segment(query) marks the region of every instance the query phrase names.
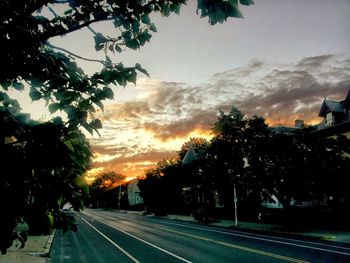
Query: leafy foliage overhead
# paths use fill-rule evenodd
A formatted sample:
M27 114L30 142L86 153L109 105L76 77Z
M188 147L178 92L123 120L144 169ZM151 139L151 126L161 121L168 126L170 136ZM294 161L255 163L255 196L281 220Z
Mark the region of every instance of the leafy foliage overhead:
M120 62L114 63L108 55L110 53L121 53L126 48L137 50L150 41L152 34L157 31L156 25L151 21L150 14L156 12L168 17L171 13L179 13L181 6L185 4L186 0L154 0L142 1L136 0L116 1L44 0L36 1L32 0L8 1L0 2L0 38L2 45L0 59L6 67L0 72L0 84L6 92L10 87L22 91L27 84L30 88L29 95L33 101L44 99L52 114L59 110L65 112L69 119L69 125L75 127L81 125L90 132L97 131L101 126L100 122L88 120L88 113L93 113L96 107L103 109L103 100L113 98L114 94L110 87L111 84L125 86L128 82L135 83L138 72L148 75L147 71L137 64L131 67L126 67ZM50 43L51 38L72 33L83 28L88 28L93 34L95 42L95 50L106 53L106 59L101 61L80 57L67 50L55 46ZM211 24L221 23L229 17L241 17L238 7L238 0L200 1L198 3L198 9L201 13L201 17L208 17ZM91 76L86 75L82 69L75 62L76 58L103 64L103 69ZM108 36L95 31L89 26L99 21L111 21L117 30L114 36ZM249 5L254 2L241 0L240 4Z

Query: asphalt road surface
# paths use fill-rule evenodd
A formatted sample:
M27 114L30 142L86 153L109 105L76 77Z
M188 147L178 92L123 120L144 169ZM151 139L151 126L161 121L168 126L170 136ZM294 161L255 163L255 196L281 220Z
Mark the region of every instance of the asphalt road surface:
M294 239L269 236L206 226L197 224L131 214L88 209L83 213L76 213L75 217L79 225L77 234L70 231L62 235L62 231L57 231L50 254L49 263L56 263L60 262L69 263L91 263L116 262L120 263L129 262L150 262L154 263L173 262L261 262L296 262L300 263L307 262L350 262L350 246L341 243Z

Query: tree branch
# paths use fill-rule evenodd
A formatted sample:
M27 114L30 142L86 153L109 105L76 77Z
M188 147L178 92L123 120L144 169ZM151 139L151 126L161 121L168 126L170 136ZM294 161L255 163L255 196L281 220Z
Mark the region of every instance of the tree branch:
M45 44L50 47L54 49L60 50L73 56L79 59L91 62L97 62L103 64L101 65L105 65L105 62L101 60L100 60L85 58L74 53L66 49L59 47L53 45L47 41L46 42Z
M43 34L39 39L39 40L44 41L56 36L60 36L63 35L76 31L85 27L87 27L91 24L98 22L112 20L115 18L109 17L105 18L99 19L94 19L79 25L59 32L53 32L55 33L49 32L46 33L48 34Z

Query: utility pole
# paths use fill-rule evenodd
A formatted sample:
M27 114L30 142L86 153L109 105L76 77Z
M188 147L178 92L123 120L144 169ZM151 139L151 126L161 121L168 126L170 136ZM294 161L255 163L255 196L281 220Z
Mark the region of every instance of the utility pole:
M121 183L119 186L119 192L118 196L119 194L118 199L118 209L120 212L120 208L121 194Z
M237 201L236 188L234 183L234 210L235 224L236 228L238 226L238 222L237 207Z

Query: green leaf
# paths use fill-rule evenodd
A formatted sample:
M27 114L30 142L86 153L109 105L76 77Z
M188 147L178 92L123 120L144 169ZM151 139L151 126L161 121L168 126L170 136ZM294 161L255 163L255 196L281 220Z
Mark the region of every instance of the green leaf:
M131 40L126 40L125 43L126 46L134 50L138 49L140 48L140 44L138 40L136 39L129 39Z
M170 15L170 10L171 12L169 4L163 4L162 7L161 11L164 16L167 17Z
M107 40L101 33L96 33L94 37L95 43L95 50L98 51L103 49Z
M123 52L122 51L122 50L118 44L115 44L115 50L119 53Z
M152 36L149 32L148 34L148 30L144 31L138 34L138 39L139 41L141 46L142 46L151 39Z
M19 91L25 90L24 89L24 85L22 83L18 82L15 82L12 84L15 89Z
M104 107L103 103L99 100L98 99L94 99L93 102L103 111L104 111Z
M140 27L140 23L136 20L134 20L132 24L132 28L134 32L138 32Z
M114 99L114 93L111 88L110 88L106 86L104 88L103 86L103 91L105 95L106 98L110 99Z
M51 104L50 104L48 108L50 113L52 114L56 112L60 107L60 104L58 103L53 103Z
M69 150L73 152L74 152L74 147L71 142L71 140L67 140L65 141L64 142L64 143Z
M123 74L118 74L116 77L116 82L117 80L118 84L125 87L127 84L126 80Z
M103 69L101 72L102 76L104 81L109 83L109 82L113 81L114 77L113 79L113 71L107 69Z
M101 129L102 127L102 125L101 120L97 119L93 119L89 124L91 128L95 129L93 130Z
M1 81L1 86L2 86L4 90L8 90L8 87L10 87L11 83L10 81L3 81L2 83Z
M136 71L130 71L128 75L128 81L134 83L134 85L136 85L136 81L137 75Z
M157 29L154 23L151 23L149 29L154 32L157 32Z
M29 95L32 100L33 101L40 100L42 97L41 93L35 89L31 88L30 93L29 91Z
M83 167L84 167L85 163L85 162L82 161L82 158L78 158L80 157L74 155L70 155L70 156L73 160L74 162ZM84 122L82 122L81 124L92 136L93 134L93 130L88 123Z
M170 8L171 12L175 12L177 14L181 13L180 12L180 6L177 4L172 4L174 3L170 4Z
M141 66L139 63L136 63L135 66L136 69L144 74L149 77L150 77L148 72L143 68Z
M241 12L240 11L238 4L238 0L229 0L229 2L230 8L228 5L226 8L226 13L225 11L226 16L239 18L243 18L243 16Z
M146 14L145 14L141 16L141 19L142 23L149 25L151 22L151 21L148 15Z
M58 116L56 117L51 121L56 125L62 125L63 123L62 118Z
M253 0L240 0L240 3L243 5L247 5L248 6L255 3L254 2Z

